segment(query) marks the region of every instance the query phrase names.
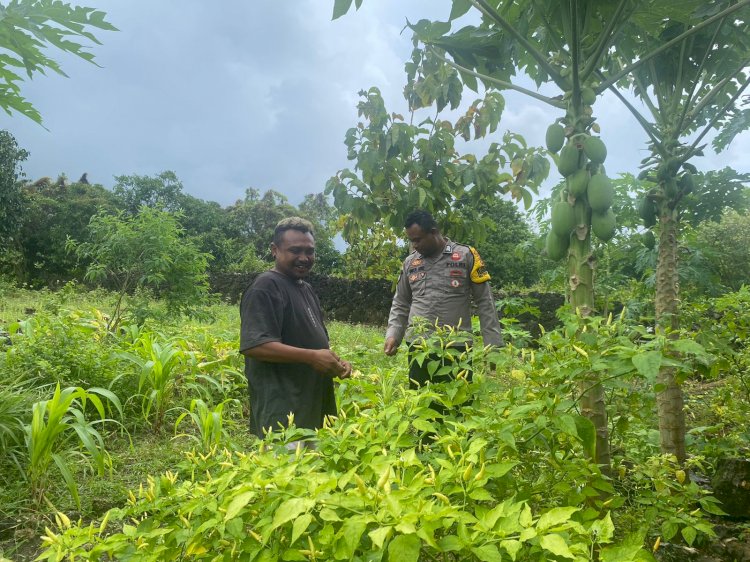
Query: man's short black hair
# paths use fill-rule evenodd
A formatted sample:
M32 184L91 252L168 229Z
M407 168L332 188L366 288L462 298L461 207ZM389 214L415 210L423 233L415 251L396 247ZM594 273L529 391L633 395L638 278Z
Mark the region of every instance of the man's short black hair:
M298 217L288 217L278 222L275 228L273 238L273 242L277 247L281 244L283 233L289 230L296 230L303 233L309 233L314 236L314 229L312 223L305 219Z
M411 212L406 218L404 227L408 229L413 225L417 225L425 232L429 232L434 228L438 228L437 223L432 215L424 210L418 209Z

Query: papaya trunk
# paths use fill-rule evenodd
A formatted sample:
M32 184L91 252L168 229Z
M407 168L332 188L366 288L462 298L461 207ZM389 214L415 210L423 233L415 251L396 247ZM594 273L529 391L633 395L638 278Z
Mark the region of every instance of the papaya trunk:
M568 260L569 303L584 316L590 315L594 308L594 292L593 288L595 260L591 250L590 229L586 227L590 222L590 210L579 210L578 218L579 226L571 237L571 241ZM604 389L600 382L596 373L589 371L579 383L582 414L592 422L596 431L596 446L595 461L607 475L610 470L610 458L606 404Z
M673 211L661 216L661 229L656 276L656 298L655 305L657 333L675 335L679 324L678 307L679 299L678 259L678 225ZM675 369L670 367L661 367L657 379L658 391L656 397L661 449L662 453L675 455L680 463L684 463L686 456L685 438L686 434L686 427L684 411L684 400L682 390L675 380Z

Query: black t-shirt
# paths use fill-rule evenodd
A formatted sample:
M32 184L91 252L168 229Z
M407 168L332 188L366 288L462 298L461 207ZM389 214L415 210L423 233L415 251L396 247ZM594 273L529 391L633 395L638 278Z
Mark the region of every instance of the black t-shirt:
M319 301L309 284L274 271L260 274L243 295L240 307L241 323L240 352L265 343L277 341L295 347L310 349L327 349L329 345L328 334L324 324ZM332 378L317 373L309 365L298 363L273 363L261 361L245 356L245 372L249 385L251 413L250 431L262 437L265 429L278 429L280 424L286 427L290 411L293 415L296 427L315 429L322 425L324 416L336 414L335 400Z

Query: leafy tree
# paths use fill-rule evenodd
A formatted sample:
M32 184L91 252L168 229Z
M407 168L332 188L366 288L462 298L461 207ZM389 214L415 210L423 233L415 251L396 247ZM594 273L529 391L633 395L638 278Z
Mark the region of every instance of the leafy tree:
M521 137L507 132L501 144L493 141L483 157L458 153L458 141L482 138L496 131L504 106L504 99L496 92L488 92L484 99L475 101L455 123L437 116L414 125L395 113L388 113L378 88L360 92L359 115L368 121L346 131L345 141L349 159L355 161L355 170L344 169L326 183L326 193L332 194L336 208L347 217L342 234L350 243L370 227L380 222L399 231L408 213L418 207L428 210L441 220L447 234L458 239L469 237L476 241L483 239L488 225L472 209L476 202L499 193L507 193L529 205L540 182L547 176L548 164L538 151L528 148ZM425 80L426 84L407 97L412 111L436 101L438 115L446 106L456 110L461 98L461 84L454 75L443 80ZM456 202L460 198L467 202L462 215L458 213ZM417 63L411 64L412 79L417 80Z
M174 212L182 208L182 195L183 185L174 172L165 170L156 176L123 175L115 177L116 184L113 188L113 192L118 199L122 208L131 215L137 215L143 206Z
M78 242L84 241L90 219L99 212L114 212L118 210L117 201L112 193L100 185L75 183L70 185L59 186L54 184L28 185L24 187L25 205L23 212L24 221L18 238L22 255L19 261L22 269L20 276L23 280L33 285L49 285L73 279L82 279L85 269L86 263L81 263L66 250L68 238Z
M244 263L246 267L257 268L270 259L269 248L276 224L283 218L297 215L309 219L315 225L316 252L318 256L318 264L315 269L321 273L331 273L340 256L334 246L333 239L336 229L334 220L335 212L322 194L307 195L298 208L291 204L286 196L271 189L261 195L258 189L248 188L244 199L227 208L227 236L232 239L238 248L239 263Z
M347 247L342 257L342 263L337 273L345 278L354 279L389 279L396 283L401 269L402 262L408 253L408 250L394 230L389 226L380 222L373 225L360 236L348 243ZM342 223L346 222L346 217L342 217Z
M71 241L69 246L81 258L89 262L86 273L86 279L102 285L114 287L119 296L108 324L110 330L119 324L123 310L123 299L126 294L138 290L152 290L164 298L169 313L192 313L200 306L207 293L207 283L206 272L209 256L199 251L191 241L187 239L175 216L167 212L144 206L137 215L131 216L121 212L115 215L100 213L92 217L88 227L89 239L79 244Z
M741 213L750 209L750 174L739 173L727 167L721 170L693 174L694 190L683 197L680 213L680 221L695 227L706 221L720 221L725 210L729 208Z
M0 105L9 115L13 110L41 123L41 114L22 96L20 83L23 79L16 69L23 69L28 78L39 73L44 74L48 69L65 76L59 64L45 55L44 50L50 45L93 63L95 58L78 41L84 39L96 44L100 43L89 29L116 31L115 27L105 20L105 13L91 8L72 6L61 1L45 0L11 0L0 7L0 47L4 50L0 63Z
M305 195L303 201L299 205L299 215L311 221L315 225L316 253L316 272L324 274L331 274L339 266L341 259L341 253L335 248L334 239L338 232L338 213L323 193Z
M719 222L704 222L697 228L697 243L705 249L708 255L708 261L718 275L719 281L723 286L732 290L738 290L743 286L750 286L750 213L746 210L740 213L733 209L727 209Z
M10 272L14 269L13 264L16 260L18 249L17 238L23 219L23 197L19 187L19 178L23 176L20 165L28 156L28 152L18 147L16 139L8 131L0 130L0 251L5 257L0 259L0 272Z
M511 202L496 198L478 202L475 210L490 223L485 241L476 246L479 251L493 280L493 287L499 288L509 284L530 286L538 280L540 263L538 254L532 256L532 247L530 243L534 236L524 218L518 210L517 206Z

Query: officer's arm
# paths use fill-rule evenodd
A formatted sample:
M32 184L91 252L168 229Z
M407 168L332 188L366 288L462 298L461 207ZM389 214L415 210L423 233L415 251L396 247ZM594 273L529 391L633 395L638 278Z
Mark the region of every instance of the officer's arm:
M477 308L483 340L485 345L503 346L503 341L500 325L490 284L489 282L490 278L478 253L474 248L471 248L473 261L471 269L471 290L473 300Z
M392 338L397 348L404 336L407 327L408 319L412 298L411 288L404 267L402 269L393 299L388 321L388 325L385 337L386 342Z

